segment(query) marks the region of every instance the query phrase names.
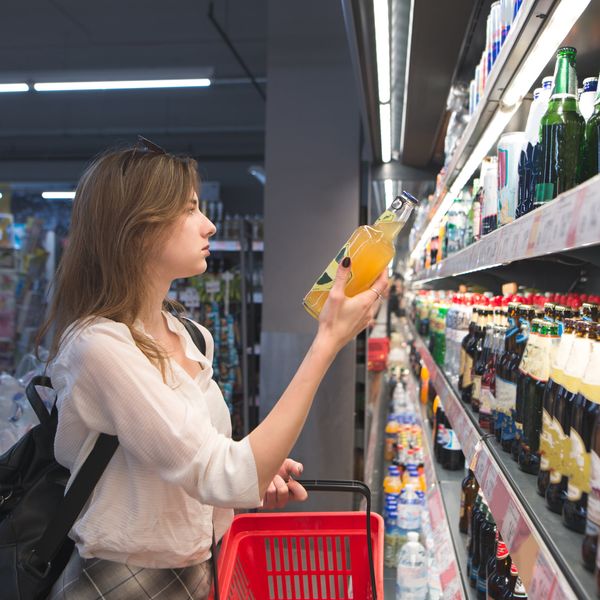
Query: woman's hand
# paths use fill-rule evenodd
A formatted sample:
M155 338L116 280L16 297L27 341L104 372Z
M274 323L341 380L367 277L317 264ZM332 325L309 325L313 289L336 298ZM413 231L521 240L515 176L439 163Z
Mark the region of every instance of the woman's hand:
M303 486L292 478L293 475L300 476L302 472L303 468L302 464L287 457L283 463L279 470L267 488L263 501L262 508L267 509L281 508L285 507L288 501L303 501L307 499L308 495Z
M346 257L341 263L338 268L335 281L319 317L319 328L317 337L332 345L337 352L372 322L380 304L380 300L388 293L389 279L385 269L371 287L371 288L351 298L346 296L345 287L350 271L350 258Z

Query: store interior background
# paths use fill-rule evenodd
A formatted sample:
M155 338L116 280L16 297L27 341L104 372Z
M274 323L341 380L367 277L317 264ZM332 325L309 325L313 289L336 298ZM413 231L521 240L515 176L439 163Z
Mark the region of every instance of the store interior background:
M303 311L300 300L355 226L373 221L386 205L385 179L392 179L394 191L405 189L421 198L430 193L444 158L448 91L454 82L470 80L481 51L491 0L414 1L404 0L391 0L392 162L381 164L372 3L350 0L292 2L288 0L144 1L88 3L71 0L34 0L3 6L2 62L1 81L77 80L91 77L114 79L126 72L133 78L169 77L209 72L213 85L201 89L0 94L0 212L28 215L41 214L47 226L59 227L68 217L70 201L42 201L41 191L72 189L90 158L110 146L134 143L140 133L172 152L190 155L198 160L203 181L216 182L226 215L262 215L264 226L264 248L255 259L262 267L262 301L254 307L256 359L258 414L250 412L250 420L263 417L286 387L314 336L317 323ZM364 335L341 352L319 391L308 422L292 456L304 462L307 478L363 479L366 380ZM598 23L599 2L592 2L577 27L579 72L592 75L598 65L592 23ZM348 497L312 497L306 508L350 508ZM216 20L256 80L255 86L208 16L212 3ZM514 118L514 129L520 129L528 107L526 102ZM406 254L408 227L398 242L400 257ZM250 167L264 168L266 184L250 174Z

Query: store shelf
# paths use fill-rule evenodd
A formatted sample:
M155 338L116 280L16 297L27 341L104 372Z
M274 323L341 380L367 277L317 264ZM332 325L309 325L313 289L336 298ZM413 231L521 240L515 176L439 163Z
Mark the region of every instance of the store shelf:
M426 345L410 323L409 328L422 359L429 371L433 385L441 398L448 416L465 452L466 457L478 480L502 535L519 570L530 597L551 600L595 597L595 581L592 575L584 571L579 564L582 537L567 531L549 512L534 490L535 478L520 472L510 458L498 450L494 440L479 428L474 414L463 405L441 370L434 361Z
M453 523L454 517L458 512L453 505L447 505L460 500L460 483L462 479L461 471L457 472L445 471L435 462L431 440L431 429L421 404L420 422L426 447L424 453L424 467L427 486L427 502L434 538L436 558L444 600L475 600L476 594L469 587L466 577L466 557L464 551L464 543L458 531L458 525ZM418 395L414 376L409 379L409 396L417 401Z
M214 240L210 242L210 251L233 252L239 252L241 248L240 242L236 240ZM253 251L260 252L264 251L264 242L260 241L254 241L252 244Z
M416 275L414 282L423 283L467 273L488 269L520 260L579 249L600 243L600 174L573 189L562 194L546 205L504 226L485 236L481 240L450 256L428 269Z
M505 126L520 104L506 107L502 102L502 97L506 89L514 79L520 65L542 34L551 14L559 3L559 0L532 0L524 1L519 12L518 19L509 32L501 51L488 77L484 94L455 148L439 187L440 192L430 212L428 222L424 224L421 234L425 231L429 222L439 208L449 190L465 166L496 113L505 113ZM490 148L480 148L484 154ZM495 140L489 140L489 145L493 144ZM464 185L466 181L459 185Z

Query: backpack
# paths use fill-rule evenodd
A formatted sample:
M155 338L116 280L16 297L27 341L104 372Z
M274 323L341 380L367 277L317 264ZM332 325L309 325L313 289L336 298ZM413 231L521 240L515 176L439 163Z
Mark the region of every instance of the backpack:
M58 412L55 404L49 412L36 389L40 387L53 388L49 377L39 376L33 378L27 387L26 395L40 422L28 432L0 458L0 587L2 597L12 600L40 600L45 599L70 558L74 545L68 534L117 448L118 437L101 433L66 494L65 489L71 473L56 461L54 454L54 442L58 421ZM195 325L186 319L180 318L198 348L204 355L206 348L204 337Z

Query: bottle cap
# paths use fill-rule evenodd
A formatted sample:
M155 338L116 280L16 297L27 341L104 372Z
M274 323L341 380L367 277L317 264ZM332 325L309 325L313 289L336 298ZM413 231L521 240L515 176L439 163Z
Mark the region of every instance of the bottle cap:
M554 78L553 76L545 76L542 81L542 85L543 89L551 89L553 84Z
M418 542L419 540L419 533L415 531L409 531L407 534L407 538L409 542Z
M511 565L511 575L515 576L518 575L518 570L515 564L513 562Z
M583 88L584 92L593 92L597 90L598 82L598 78L596 77L588 77L583 80Z

